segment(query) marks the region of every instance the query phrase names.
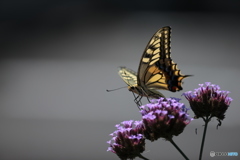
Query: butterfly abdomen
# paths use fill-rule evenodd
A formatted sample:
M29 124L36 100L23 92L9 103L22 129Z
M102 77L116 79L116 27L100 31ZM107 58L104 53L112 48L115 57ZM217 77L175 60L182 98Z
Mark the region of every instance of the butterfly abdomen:
M136 86L138 85L134 86L128 86L128 90L137 94L144 97L155 98L156 98L156 99L161 97L165 97L163 94L153 89L145 89L140 86Z

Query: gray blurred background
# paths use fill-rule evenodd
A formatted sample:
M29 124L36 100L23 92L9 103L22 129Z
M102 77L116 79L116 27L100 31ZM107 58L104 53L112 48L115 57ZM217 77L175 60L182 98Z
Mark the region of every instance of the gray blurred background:
M220 85L222 90L231 90L230 96L234 99L220 128L216 130L217 122L216 118L210 123L204 150L203 159L212 159L209 155L210 151L221 152L240 152L240 140L238 139L240 132L239 116L240 112L239 94L240 88L239 81L240 77L239 70L240 30L239 15L239 2L233 0L227 1L179 1L175 0L165 1L156 0L142 1L112 1L108 0L98 1L86 1L63 0L59 1L43 0L30 1L2 0L0 4L0 50L1 56L0 71L1 75L0 106L0 160L68 160L119 159L115 154L106 151L108 146L105 142L112 138L108 135L115 130L115 124L131 119L138 120L142 119L130 93L126 88L109 93L105 90L126 86L117 73L119 66L126 66L137 71L140 58L147 43L153 34L160 28L164 26L172 26L171 44L172 58L177 63L183 74L190 74L195 75L184 80L183 91L175 93L167 91L161 91L167 97L180 97L183 92L197 88L199 83L210 82ZM184 132L173 139L191 159L197 159L199 153L203 124L202 120L195 120L187 126ZM152 143L147 140L145 156L152 160L157 159L184 159L169 142L159 140ZM239 157L216 157L213 159L238 159ZM183 96L181 101L189 105ZM198 135L194 134L197 127ZM194 116L191 110L189 115Z

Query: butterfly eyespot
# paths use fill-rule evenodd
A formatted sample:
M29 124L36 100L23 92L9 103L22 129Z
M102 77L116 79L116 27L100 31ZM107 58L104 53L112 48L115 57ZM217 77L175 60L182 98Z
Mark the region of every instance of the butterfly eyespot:
M176 92L177 88L176 87L172 87L171 90L172 92Z

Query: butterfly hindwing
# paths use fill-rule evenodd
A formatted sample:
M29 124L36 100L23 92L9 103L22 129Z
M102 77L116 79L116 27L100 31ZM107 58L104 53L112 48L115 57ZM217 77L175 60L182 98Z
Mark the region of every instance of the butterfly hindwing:
M119 67L119 71L118 73L120 76L128 86L133 86L137 85L137 73L134 71L125 67Z
M140 86L138 85L137 80L137 73L134 71L128 68L124 67L120 67L118 73L120 76L128 86L128 89L134 93L139 94L137 95L144 96L154 98L164 97L164 95L157 91L153 88L150 88L145 90ZM138 96L134 99L142 98Z

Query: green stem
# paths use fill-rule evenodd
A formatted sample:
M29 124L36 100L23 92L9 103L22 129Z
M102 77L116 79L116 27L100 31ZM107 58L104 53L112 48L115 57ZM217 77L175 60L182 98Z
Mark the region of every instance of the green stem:
M181 154L186 160L190 160L189 159L183 152L175 143L172 139L173 138L169 139L168 140L172 143L170 144L174 144L173 145Z
M205 122L203 135L202 140L200 152L199 156L199 160L203 159L202 158L202 154L205 140L207 129L208 124L211 118L207 118L203 121Z

